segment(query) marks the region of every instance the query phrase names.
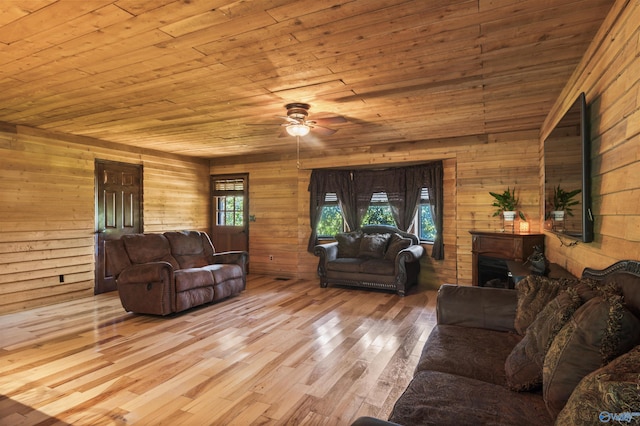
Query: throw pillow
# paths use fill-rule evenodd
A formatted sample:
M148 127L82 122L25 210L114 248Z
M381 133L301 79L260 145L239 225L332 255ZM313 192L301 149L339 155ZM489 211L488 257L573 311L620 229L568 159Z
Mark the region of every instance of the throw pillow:
M507 386L513 391L529 391L537 389L542 385L543 373L543 364L546 353L554 338L571 316L583 302L575 288L568 288L560 293L557 297L547 304L528 328L524 337L514 348L505 362L505 370Z
M388 246L384 255L384 259L394 261L399 252L404 249L409 247L412 243L412 240L409 238L405 238L398 234L394 233L389 240Z
M338 252L337 257L342 258L353 258L357 257L359 252L360 248L361 239L363 235L362 232L356 231L345 233L340 233L335 236L335 238L338 243Z
M366 234L362 236L358 257L370 258L374 258L379 259L383 258L390 236L390 234L387 233L383 234Z
M570 279L564 278L554 279L542 276L534 275L530 275L525 278L516 284L517 296L517 306L514 327L518 334L524 335L528 326L533 322L536 317L548 303L556 297L560 291L576 283L578 279Z
M640 318L640 277L632 273L622 272L617 272L605 278L604 283L606 284L613 283L618 288L619 288L625 299L625 306L633 312Z
M586 375L604 365L614 358L629 350L640 341L640 320L624 307L622 295L610 292L604 292L603 296L594 297L579 308L554 339L544 360L543 371L543 397L551 416L556 417L562 409L577 385Z
M555 425L566 426L586 426L603 423L613 423L614 416L620 416L620 424L636 424L640 423L640 364L640 345L612 361L605 366L591 373L582 379L571 395L567 403L558 416Z

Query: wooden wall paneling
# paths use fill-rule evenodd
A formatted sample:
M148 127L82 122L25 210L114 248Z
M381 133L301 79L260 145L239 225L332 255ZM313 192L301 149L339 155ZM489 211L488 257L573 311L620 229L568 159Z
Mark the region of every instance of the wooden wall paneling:
M209 179L208 162L199 161L196 168L193 160L175 160L168 162L162 159L149 156L143 156L144 186L144 198L145 232L162 232L168 230L176 230L191 229L209 232Z
M298 173L295 159L290 160L218 165L213 160L211 164L210 174L226 174L249 173L249 214L255 217L255 222L250 222L249 239L250 266L252 274L266 274L279 276L285 278L296 278L298 271L299 248L298 203L299 196ZM274 256L271 261L269 256Z
M538 181L539 161L537 133L531 131L489 135L487 144L471 147L458 153L457 161L457 186L458 266L458 281L470 284L472 277L471 246L471 236L468 230L477 230L499 232L502 227L501 218L492 216L495 210L491 205L493 200L489 192L502 192L508 187L515 188L521 203L520 208L530 222L530 229L533 233L541 226L537 216L540 201Z
M595 240L591 243L566 247L555 235L547 233L547 257L577 275L586 267L601 268L623 258L640 259L640 241L636 224L640 219L640 205L633 201L640 193L640 184L636 178L640 160L640 138L638 134L637 118L640 110L640 55L640 25L640 5L636 2L617 1L552 109L541 130L541 143L554 124L580 91L585 91L590 110L592 149L592 208L595 218Z
M93 292L91 275L93 268L93 204L83 204L82 199L93 200L93 180L89 157L80 149L67 148L63 142L37 136L21 135L18 127L9 145L2 149L0 189L0 230L0 311L23 309L40 305L45 301L51 303L69 298L85 296Z
M297 258L292 271L297 271L297 277L316 279L317 258L306 251L310 231L308 217L308 180L312 168L341 167L389 166L445 159L445 260L435 261L427 257L423 259L424 273L421 277L420 284L433 289L445 282L471 285L471 242L469 230L479 226L476 222L479 215L484 217L485 227L499 228L499 219L489 219L492 209L487 189L505 190L507 180L512 187L514 183L521 189L523 209L530 216L533 229L540 225L535 213L539 210L538 182L539 162L537 131L530 131L491 135L490 138L475 136L372 147L357 152L333 148L314 153L309 150L301 160L301 169L297 170L292 159L262 161L245 159L212 161L211 174L250 172L251 197L269 187L275 176L282 177L282 171L288 167L293 184L297 185L296 195L291 191L291 200L280 197L280 204L290 204L292 211L297 211L297 230L286 238L297 241L297 253L291 254ZM288 217L279 213L261 209L269 207L269 200L254 202L252 197L251 211L256 217L256 223L251 225L250 250L253 271L275 275L284 273L275 261L271 267L266 260L270 250L277 254L271 235L283 226L275 219ZM473 200L470 205L461 204L460 199ZM430 245L426 250L430 255Z
M208 162L189 158L137 149L87 138L66 135L20 126L2 125L0 132L0 314L92 295L94 284L94 240L95 216L94 160L98 158L144 165L145 219L151 225L144 231L151 232L179 229L208 229Z
M298 242L299 259L297 268L298 278L307 279L319 283L319 279L317 275L318 258L314 254L307 251L309 238L311 230L309 213L310 199L310 195L308 188L311 174L311 170L301 169L298 174L298 229L297 227L298 234L297 238Z

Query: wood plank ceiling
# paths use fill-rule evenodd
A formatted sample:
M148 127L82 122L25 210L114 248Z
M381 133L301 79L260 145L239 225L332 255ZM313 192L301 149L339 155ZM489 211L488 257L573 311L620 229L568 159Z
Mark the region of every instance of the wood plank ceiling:
M0 7L0 121L107 140L128 145L205 158L245 155L290 154L295 144L290 137L279 138L286 102L309 102L311 119L339 113L349 120L333 127L339 131L329 137L306 136L302 149L336 148L354 150L373 145L538 128L612 5L613 0L316 0L310 1L262 0L249 1L201 0L2 0Z

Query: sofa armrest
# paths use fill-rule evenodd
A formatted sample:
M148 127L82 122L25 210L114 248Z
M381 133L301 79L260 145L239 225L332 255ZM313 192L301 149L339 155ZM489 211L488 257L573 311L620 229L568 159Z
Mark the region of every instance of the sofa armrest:
M169 262L151 262L143 264L136 264L126 268L121 272L116 281L120 299L124 309L131 312L148 314L167 315L176 311L176 303L173 268Z
M170 263L162 261L159 262L152 262L141 264L136 264L128 267L123 270L118 277L117 283L121 285L141 283L158 282L167 279L172 282L173 268Z
M242 267L243 271L244 271L246 275L246 266L248 262L248 258L249 256L248 252L242 251L228 251L224 252L219 252L213 254L210 260L210 264L236 264Z
M336 259L338 252L338 242L332 242L330 243L320 244L315 246L314 251L314 255L320 257L320 263L327 264L325 263Z
M420 245L413 245L401 250L396 258L397 261L403 260L406 263L417 261L421 258L424 253L424 248Z
M517 292L509 289L482 287L475 287L445 284L440 287L437 297L436 311L438 324L444 324L489 329L499 331L515 331L514 325L517 303Z

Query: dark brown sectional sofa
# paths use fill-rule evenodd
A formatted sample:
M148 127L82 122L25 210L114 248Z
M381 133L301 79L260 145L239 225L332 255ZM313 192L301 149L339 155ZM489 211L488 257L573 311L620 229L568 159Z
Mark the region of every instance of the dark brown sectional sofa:
M238 251L217 253L207 233L196 231L176 231L159 234L138 234L124 235L118 240L108 242L105 246L107 275L115 277L118 291L124 309L131 312L149 314L166 315L224 299L242 292L246 286L246 270L249 253Z
M388 421L370 418L359 418L354 426L391 424L412 425L553 425L640 424L640 283L640 263L636 261L620 261L603 270L585 269L580 280L530 276L518 283L515 290L451 285L443 285L437 295L437 323L424 346L412 380L395 404Z

